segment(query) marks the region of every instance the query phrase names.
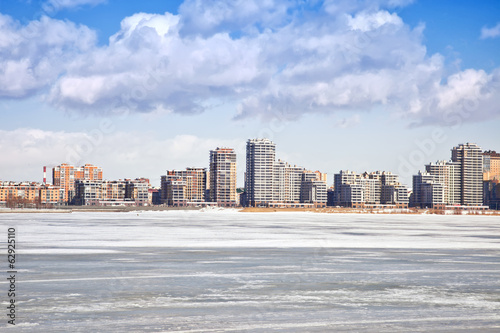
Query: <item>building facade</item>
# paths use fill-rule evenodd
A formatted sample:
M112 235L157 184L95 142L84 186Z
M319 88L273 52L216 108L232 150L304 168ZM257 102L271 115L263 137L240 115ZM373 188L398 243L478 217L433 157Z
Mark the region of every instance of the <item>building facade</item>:
M438 161L435 163L430 163L424 166L427 173L435 176L434 181L439 183L443 185L444 193L443 200L446 205L457 205L461 204L460 193L460 167L457 162L445 161Z
M305 169L296 165L292 165L282 160L275 160L275 144L267 139L252 139L247 141L247 154L245 180L245 192L244 196L246 205L256 207L322 207L326 206L327 199L326 182L326 174L317 171L313 172Z
M452 149L452 161L458 164L460 184L459 191L460 204L467 206L481 206L483 202L483 155L481 149L478 145L471 143L464 144L460 144Z
M483 152L483 181L494 180L500 180L500 153L495 152L490 150Z
M81 167L75 167L71 165L64 163L60 165L53 168L52 171L53 185L62 188L64 193L63 202L68 203L72 203L75 195L75 181L80 180L103 180L103 173L102 168L90 164L86 164Z
M378 207L390 205L399 208L407 208L409 199L407 187L399 182L399 176L390 172L381 171L359 174L355 172L347 170L342 170L334 176L333 205L347 207Z
M245 179L246 199L248 206L266 206L274 200L274 187L273 187L275 156L275 151L276 147L274 143L268 139L248 139L246 147L246 168Z
M490 151L483 152L483 203L488 206L492 209L500 209L500 154L495 151Z
M196 168L192 167L185 170L168 170L165 176L161 176L161 188L160 195L162 204L165 204L171 206L182 206L206 202L207 182L207 172L206 168Z
M59 205L63 202L63 191L60 187L42 183L42 184L35 182L0 182L0 206L13 207L21 205L26 206L27 205L37 207Z
M221 206L234 207L238 205L239 201L236 192L237 179L236 160L236 154L233 148L218 148L210 151L209 196L209 201L214 202Z
M91 206L149 206L148 193L150 187L149 180L144 178L108 181L98 180L79 180L75 181L75 193L74 202L76 205Z

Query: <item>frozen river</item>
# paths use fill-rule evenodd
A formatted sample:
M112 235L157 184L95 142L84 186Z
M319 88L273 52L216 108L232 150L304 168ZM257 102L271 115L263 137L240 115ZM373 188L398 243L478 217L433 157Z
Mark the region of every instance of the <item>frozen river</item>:
M16 268L16 327L10 331L6 314L8 282L4 277L0 283L3 313L0 331L35 332L335 332L500 332L500 217L473 216L359 215L299 213L242 213L228 210L215 212L182 211L113 213L29 214L0 214L0 223L6 240L8 227L16 228L17 253ZM7 252L4 248L3 273L8 277Z

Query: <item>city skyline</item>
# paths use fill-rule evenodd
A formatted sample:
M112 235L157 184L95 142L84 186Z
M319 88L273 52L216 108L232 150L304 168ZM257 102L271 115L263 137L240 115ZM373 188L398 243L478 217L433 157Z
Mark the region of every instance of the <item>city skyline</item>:
M427 162L442 160L456 143L475 142L485 150L498 148L500 73L500 8L494 0L475 3L456 1L453 5L432 1L394 1L374 0L359 2L333 1L304 2L292 1L203 2L199 0L133 3L111 0L15 1L0 6L0 89L0 180L40 181L40 166L53 167L65 162L76 165L91 163L108 171L106 178L146 177L157 187L164 169L182 169L188 166L207 166L207 152L215 147L233 147L239 162L245 159L246 138L267 137L280 146L275 157L326 172L330 183L338 170L389 170L400 175L401 182L411 187L412 178ZM244 185L244 163L237 163L238 188Z
M43 183L32 183L0 182L0 205L12 207L19 205L34 205L38 207L45 205L122 206L140 206L161 205L173 207L211 206L230 207L323 208L328 206L375 209L386 208L406 209L410 207L430 208L442 211L446 209L460 210L469 207L498 209L500 202L500 154L490 150L482 151L481 147L473 143L460 144L451 148L451 159L425 163L425 170L413 175L412 188L400 182L399 175L389 171L382 170L361 173L343 169L334 175L333 184L329 186L326 174L318 170L312 171L276 158L276 144L270 140L255 138L246 141L245 184L244 189L237 189L236 156L234 149L226 147L218 147L210 151L209 168L188 167L184 170L168 170L161 177L161 188L155 189L146 178L111 180L103 180L103 168L89 164L79 167L64 163L52 169L52 184L46 182L46 166L43 167Z
M159 177L160 181L158 185L151 183L153 187L159 188L161 184L171 175L175 179L180 174L205 171L206 175L204 181L210 185L210 179L211 165L214 157L219 152L223 156L228 153L231 155L231 173L233 173L235 166L241 165L245 167L244 173L248 175L247 171L253 167L249 165L249 159L252 159L255 153L249 155L249 147L253 147L258 143L263 143L264 150L258 152L270 156L265 158L267 163L264 169L269 169L265 175L268 177L273 174L275 165L303 170L307 170L310 166L304 167L295 163L289 163L278 157L276 153L276 143L267 138L256 138L245 141L246 147L246 157L242 161L236 157L235 149L230 147L221 147L213 148L208 150L209 155L207 160L204 165L192 166L186 166L179 168L164 168ZM31 180L0 179L0 182L38 182L44 184L55 185L67 189L69 186L66 179L66 184L62 184L60 179L63 169L67 180L69 177L69 168L76 174L92 175L89 180L95 179L104 180L117 180L116 178L104 177L103 167L92 163L83 162L78 166L63 162L50 168L52 176L52 182L47 181L47 166L38 166L39 172L39 179ZM483 150L481 146L474 143L467 142L465 143L459 143L448 149L452 153L449 158L442 156L433 161L429 160L424 160L421 164L416 167L417 172L412 177L420 171L431 172L429 168L457 164L458 162L454 161L457 148L472 145L479 153L479 155L490 154L499 155L496 151L496 147ZM337 170L333 170L332 175L344 171L359 173L360 174L370 172L390 172L396 174L399 178L401 177L396 170L371 170L351 169L342 167ZM329 186L334 184L334 177L328 177L328 172L321 172L314 166L308 170L316 170L322 175L321 179L326 181ZM139 171L137 175L126 175L118 180L133 179L150 179L146 177L141 177ZM247 176L240 180L245 185L236 188L246 188L245 184ZM408 183L400 182L411 189L412 180ZM476 172L481 174L485 171L478 166ZM492 171L495 176L499 171L494 168ZM268 193L267 196L272 197L272 194ZM272 185L269 191L273 192ZM162 174L167 170L166 176ZM489 167L489 157L488 159L488 169ZM495 163L495 168L498 168Z

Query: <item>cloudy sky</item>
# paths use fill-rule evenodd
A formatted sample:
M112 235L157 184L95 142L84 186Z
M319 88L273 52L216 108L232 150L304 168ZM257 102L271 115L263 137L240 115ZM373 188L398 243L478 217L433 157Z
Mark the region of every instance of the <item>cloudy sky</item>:
M14 0L0 2L0 180L42 180L42 166L52 166L67 162L77 165L90 163L103 167L105 179L148 177L155 186L165 170L208 165L209 150L219 147L234 147L238 154L239 187L243 185L245 143L248 138L267 137L277 143L277 157L304 167L328 173L330 185L334 174L341 169L359 171L386 170L401 174L402 180L410 186L411 176L427 162L450 158L450 149L459 143L475 142L485 149L500 150L500 6L497 1L326 0L322 1L284 0L179 1L57 0Z

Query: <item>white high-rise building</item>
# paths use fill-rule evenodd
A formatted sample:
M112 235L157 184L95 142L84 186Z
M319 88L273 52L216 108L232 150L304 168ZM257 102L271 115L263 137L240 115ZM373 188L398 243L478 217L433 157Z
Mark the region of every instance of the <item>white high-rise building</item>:
M247 141L246 152L246 169L245 180L246 198L248 206L254 206L267 205L273 201L273 182L274 174L275 152L275 144L268 139L250 139Z
M245 179L246 195L246 205L251 206L267 206L271 204L275 204L283 206L292 206L297 207L303 205L312 205L316 207L324 207L327 201L326 182L326 175L318 171L308 171L304 168L296 165L292 165L280 160L275 161L275 144L267 139L252 139L247 141L247 155Z

